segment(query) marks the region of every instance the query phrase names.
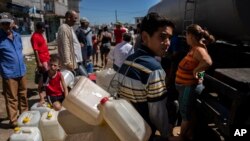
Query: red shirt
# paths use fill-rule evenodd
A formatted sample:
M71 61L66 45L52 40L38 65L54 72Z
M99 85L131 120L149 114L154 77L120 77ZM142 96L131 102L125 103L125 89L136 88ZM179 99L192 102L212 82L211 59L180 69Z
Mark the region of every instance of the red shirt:
M59 96L63 95L63 91L61 83L61 75L62 75L60 71L57 71L56 75L51 78L49 78L49 81L47 85L46 86L46 94L50 96Z
M41 33L35 32L34 33L31 38L31 42L32 46L35 51L38 51L38 55L41 63L45 62L49 62L50 58L48 47L46 43L46 41Z
M114 32L116 44L123 42L122 41L123 32L124 34L126 31L127 30L123 28L117 29L118 28L114 29Z

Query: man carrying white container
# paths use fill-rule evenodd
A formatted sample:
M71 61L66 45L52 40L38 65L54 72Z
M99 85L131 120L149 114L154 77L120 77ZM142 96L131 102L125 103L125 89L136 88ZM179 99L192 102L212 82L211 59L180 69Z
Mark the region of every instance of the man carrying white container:
M142 42L140 46L136 52L128 57L123 64L119 70L113 81L113 82L118 81L118 96L125 99L129 100L136 109L144 119L150 126L152 130L152 134L150 140L153 140L156 129L159 131L162 138L168 138L169 133L168 128L168 115L166 107L166 98L165 73L160 64L155 58L156 55L160 57L164 55L170 44L170 38L172 34L174 28L174 24L170 21L160 16L156 13L150 13L144 17L141 24L141 32ZM111 84L112 87L112 81Z

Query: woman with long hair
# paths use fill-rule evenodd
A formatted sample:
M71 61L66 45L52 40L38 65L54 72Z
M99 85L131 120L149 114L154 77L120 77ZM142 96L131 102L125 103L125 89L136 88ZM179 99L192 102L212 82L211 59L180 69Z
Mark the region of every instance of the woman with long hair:
M186 32L186 39L187 43L190 47L190 49L186 56L182 59L178 66L178 69L176 75L175 84L176 82L176 87L179 93L179 97L180 111L182 119L181 127L180 140L193 140L193 131L195 123L195 109L194 111L195 105L196 95L200 93L204 87L202 84L204 71L208 69L212 64L212 60L207 50L207 45L215 41L214 37L206 30L201 28L198 24L193 24L188 26Z

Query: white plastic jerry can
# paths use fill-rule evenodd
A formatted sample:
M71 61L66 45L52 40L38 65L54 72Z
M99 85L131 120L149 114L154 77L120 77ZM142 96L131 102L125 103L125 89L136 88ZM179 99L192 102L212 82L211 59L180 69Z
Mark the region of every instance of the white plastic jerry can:
M84 133L93 132L93 130L94 126L89 124L82 120L77 117L71 113L67 110L62 110L64 111L60 111L58 115L58 121L59 123L62 127L66 133L68 135L73 134L77 134Z
M22 113L19 117L17 121L18 125L18 126L22 127L26 126L24 127L38 127L39 125L39 123L41 116L39 111L26 111Z
M93 141L93 132L82 132L84 133L71 134L66 137L65 141ZM104 140L100 140L98 141L102 141ZM111 141L110 139L109 141Z
M108 97L111 95L108 93L86 77L82 76L79 80L71 90L69 94L65 99L63 102L63 106L69 111L76 116L87 123L93 125L97 125L101 124L103 120L99 110L96 105L98 105L100 100L104 97Z
M50 111L52 108L52 106L47 102L46 102L42 104L41 105L38 101L37 103L33 104L31 108L31 111L39 111L41 115L46 112Z
M102 124L94 127L93 134L93 141L120 141L120 140L114 132L106 122L105 122Z
M10 136L9 140L10 138L10 141L42 141L42 137L40 132L38 128L36 127L17 127L14 129L14 133Z
M106 69L100 71L96 71L96 83L105 90L108 91L108 89L110 85L110 83L114 76L116 72L112 69L110 68ZM111 86L110 90L112 88Z
M51 111L43 113L43 114L40 121L40 130L42 134L43 140L46 141L64 141L65 137L66 137L66 133L65 132L61 126L58 122L57 118L58 116L58 111L52 110Z
M144 120L132 105L127 101L123 99L113 100L115 99L110 99L106 97L101 100L100 109L104 119L113 130L119 138L122 141L147 141L149 138L151 134L151 129L150 127Z

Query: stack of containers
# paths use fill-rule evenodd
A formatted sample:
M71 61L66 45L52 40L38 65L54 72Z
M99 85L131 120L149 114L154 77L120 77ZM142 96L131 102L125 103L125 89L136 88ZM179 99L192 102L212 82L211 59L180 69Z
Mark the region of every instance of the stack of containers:
M97 106L102 98L111 96L108 93L86 77L82 76L79 80L71 90L69 94L65 99L63 102L63 106L70 112L80 119L91 125L97 125L101 124L103 120L99 110L98 110Z
M17 127L14 129L14 133L10 136L9 140L12 141L43 141L41 135L41 134L38 128L36 127Z
M116 100L107 98L110 97L110 94L101 88L86 77L82 76L79 80L71 90L68 96L64 99L63 105L67 110L81 120L87 123L87 125L82 125L86 127L90 125L94 126L91 140L96 141L102 140L103 141L108 141L112 140L114 141L118 140L125 141L131 140L132 141L147 141L151 134L151 130L149 126L140 115L128 101L121 99ZM74 127L77 127L76 123ZM73 128L68 125L71 129Z
M151 134L151 129L150 127L144 120L132 105L127 101L123 99L121 99L115 100L106 97L102 99L100 103L101 103L99 107L104 119L113 130L119 138L122 141L147 141L149 138Z
M48 112L43 113L43 114L40 121L40 128L42 135L44 141L64 141L66 137L66 133L65 132L61 126L58 122L58 119L57 121L59 111L56 111L52 109Z

